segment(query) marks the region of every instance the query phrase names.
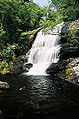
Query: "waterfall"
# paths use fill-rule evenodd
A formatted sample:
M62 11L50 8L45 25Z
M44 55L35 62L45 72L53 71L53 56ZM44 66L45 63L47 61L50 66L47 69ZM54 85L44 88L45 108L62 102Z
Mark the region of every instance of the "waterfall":
M31 49L30 50L26 55L26 59L27 59L29 60L25 63L29 64L27 63L32 63L33 65L34 66L30 68L28 72L27 72L24 74L31 75L46 75L46 69L53 63L57 63L59 59L59 54L60 48L61 48L59 44L60 38L60 34L62 27L63 23L56 25L53 30L54 31L50 31L50 35L48 32L45 36L42 32L42 30L39 31L35 40L33 44Z

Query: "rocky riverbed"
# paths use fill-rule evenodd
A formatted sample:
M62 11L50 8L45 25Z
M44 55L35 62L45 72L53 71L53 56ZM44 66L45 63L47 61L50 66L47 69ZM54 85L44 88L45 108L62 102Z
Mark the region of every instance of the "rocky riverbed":
M61 72L59 71L60 73L58 74L62 74L59 76L65 79L73 82L79 84L79 20L75 20L75 21L70 22L68 25L67 31L63 34L65 35L62 35L61 40L61 45L62 43L61 47L62 46L60 55L60 59L62 63L59 63L61 68L63 65L63 61L64 63L64 67Z
M66 78L67 80L71 80L78 84L79 84L79 57L77 58L71 58L67 60L67 64L68 63L66 66Z

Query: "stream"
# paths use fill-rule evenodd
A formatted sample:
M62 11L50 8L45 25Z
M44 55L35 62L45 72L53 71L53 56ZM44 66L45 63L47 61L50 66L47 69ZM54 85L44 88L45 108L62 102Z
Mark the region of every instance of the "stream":
M57 78L49 75L50 76L35 76L17 75L10 75L2 76L1 74L0 79L2 81L7 81L10 86L10 89L4 90L0 90L0 119L38 119L63 119L74 118L74 119L78 118L79 112L79 103L78 99L79 96L78 93L76 98L76 92L79 92L79 87L76 87L68 85L68 83L63 80Z
M53 76L49 75L46 74L46 69L53 63L57 63L59 59L60 45L59 40L60 42L60 32L62 28L62 24L64 24L63 23L56 25L56 26L51 34L45 34L47 35L42 34L42 31L39 31L30 51L26 54L27 63L25 60L25 69L29 68L27 66L30 62L33 66L30 69L23 74L21 75L9 75L11 74L4 75L0 75L0 81L2 81L6 82L10 85L10 89L5 90L1 90L0 88L0 119L70 119L74 118L74 119L78 118L79 114L79 86L77 86L66 81Z

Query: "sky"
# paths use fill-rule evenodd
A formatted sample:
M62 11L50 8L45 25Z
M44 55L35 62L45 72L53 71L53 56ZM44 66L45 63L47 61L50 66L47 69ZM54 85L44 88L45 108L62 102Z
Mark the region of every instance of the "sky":
M33 0L33 2L34 2L40 6L43 7L41 6L47 5L50 3L48 2L52 0Z

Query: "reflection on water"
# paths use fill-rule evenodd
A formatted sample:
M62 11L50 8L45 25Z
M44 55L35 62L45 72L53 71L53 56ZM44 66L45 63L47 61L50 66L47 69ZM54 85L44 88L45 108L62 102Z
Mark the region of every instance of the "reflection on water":
M59 79L49 76L23 76L25 75L18 76L14 76L10 75L12 76L0 76L0 80L7 81L9 84L11 88L11 90L4 91L0 90L0 119L25 119L25 117L28 117L28 119L57 119L61 118L62 119L66 119L70 118L71 119L72 117L76 118L78 115L79 111L79 103L74 100L74 102L71 97L67 91L67 86L65 89L65 85L63 81Z
M52 93L52 96L55 92L56 94L55 83L54 81L53 83L53 87L52 85L52 81L50 80L46 77L37 77L33 78L29 80L28 79L28 83L29 87L28 86L29 90L28 88L29 93L30 95L30 93L36 96L39 96L50 97ZM31 82L31 83L30 84L30 82Z

